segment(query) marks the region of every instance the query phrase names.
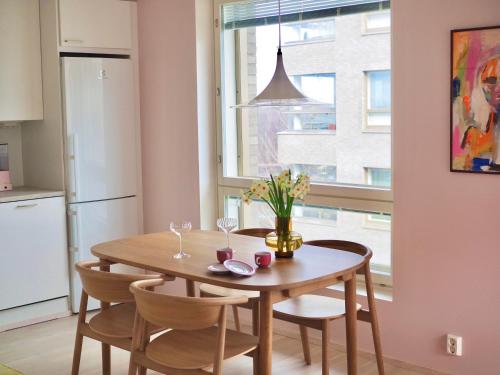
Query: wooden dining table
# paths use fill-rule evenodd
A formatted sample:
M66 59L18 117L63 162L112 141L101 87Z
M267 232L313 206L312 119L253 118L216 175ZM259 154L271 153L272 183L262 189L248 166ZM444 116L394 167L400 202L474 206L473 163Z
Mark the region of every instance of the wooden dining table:
M215 250L226 246L226 238L223 232L194 230L183 236L183 249L192 256L180 260L172 258L179 248L179 239L172 233L164 232L144 235L102 243L92 247L92 253L100 259L175 276L186 280L187 295L195 296L195 281L230 288L260 292L260 310L258 375L272 375L272 344L273 304L288 299L326 287L340 281L345 282L346 334L348 369L348 375L357 374L357 320L356 297L356 270L363 266L365 259L360 255L343 251L307 245L303 245L291 259L274 259L269 268L258 268L255 274L249 277L240 277L233 275L217 275L206 269L209 265L217 262ZM234 258L254 265L254 252L268 250L262 238L230 234L230 244L234 251Z

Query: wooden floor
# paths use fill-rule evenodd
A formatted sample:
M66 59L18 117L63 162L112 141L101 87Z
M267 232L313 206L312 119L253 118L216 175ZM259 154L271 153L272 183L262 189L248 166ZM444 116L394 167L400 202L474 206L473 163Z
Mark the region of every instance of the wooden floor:
M0 333L0 362L21 372L26 375L66 375L70 372L76 323L76 316L48 322ZM273 353L273 374L284 374L288 375L299 374L304 375L321 374L321 348L315 344L311 345L313 365L309 366L304 365L300 341L275 334ZM80 375L101 375L100 344L93 340L84 338L82 361L80 371ZM252 360L248 357L239 357L225 362L223 372L232 375L252 374ZM128 366L128 352L118 349L112 349L112 375L127 374ZM346 358L345 353L332 350L331 355L331 374L346 374ZM377 375L375 361L361 357L359 361L359 375ZM386 369L387 375L418 375L423 373L403 369L387 364ZM157 374L151 370L147 374Z

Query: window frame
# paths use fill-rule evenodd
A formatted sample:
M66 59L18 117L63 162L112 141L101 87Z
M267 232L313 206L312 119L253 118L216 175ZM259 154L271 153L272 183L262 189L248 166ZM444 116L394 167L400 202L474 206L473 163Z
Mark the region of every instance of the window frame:
M249 189L255 178L238 176L232 177L224 175L224 165L225 161L224 148L225 141L224 130L224 124L225 114L223 110L224 106L223 89L225 85L222 60L224 49L222 41L223 26L221 21L222 15L222 5L229 3L238 2L238 0L214 0L214 59L216 92L215 101L215 109L217 129L217 204L219 217L224 215L225 201L225 196L239 195L242 189ZM354 184L332 183L334 184L312 183L310 192L306 197L304 203L308 205L315 205L341 209L379 213L386 213L392 216L393 210L393 183L390 188L385 188ZM392 286L392 270L394 254L393 241L393 234L391 230L391 264L389 270L373 267L372 272L378 284L390 287ZM238 143L238 153L237 158L239 168L241 165L241 147ZM393 148L393 138L391 133L391 152ZM239 134L236 142L241 143L241 138ZM240 59L235 56L235 64ZM393 163L391 158L391 171ZM238 129L240 134L242 129Z

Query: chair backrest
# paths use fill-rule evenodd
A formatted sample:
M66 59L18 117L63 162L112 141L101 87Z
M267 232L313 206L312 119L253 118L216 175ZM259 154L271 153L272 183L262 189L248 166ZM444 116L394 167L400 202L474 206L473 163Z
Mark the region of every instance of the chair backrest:
M358 254L365 258L365 266L357 270L357 274L365 274L369 269L369 262L373 254L370 248L364 245L355 242L340 240L314 240L304 242L304 244L315 246L322 247L344 251Z
M83 288L88 295L100 301L112 303L120 303L133 302L134 298L129 289L131 283L138 280L153 279L157 279L159 275L131 274L116 273L92 269L97 267L109 265L108 263L97 261L83 261L77 263L75 267L79 273L82 283Z
M146 280L134 282L130 286L130 290L135 298L137 309L142 318L149 322L162 327L184 330L197 330L207 328L219 323L222 311L226 305L234 305L248 302L248 298L239 296L233 297L227 297L205 298L173 296L147 290L153 287L163 285L166 280L157 278L156 280Z
M233 231L234 234L246 235L248 236L264 238L266 237L266 235L274 231L274 229L266 228L249 228L245 229L241 229Z

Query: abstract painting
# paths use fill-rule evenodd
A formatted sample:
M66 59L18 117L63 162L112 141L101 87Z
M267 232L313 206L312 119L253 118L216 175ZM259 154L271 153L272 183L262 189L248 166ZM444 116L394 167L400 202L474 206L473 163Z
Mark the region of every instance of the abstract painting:
M500 173L500 35L500 26L483 28L455 30L451 32L452 53L451 51L451 171L489 173L491 174Z

